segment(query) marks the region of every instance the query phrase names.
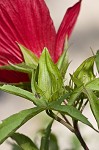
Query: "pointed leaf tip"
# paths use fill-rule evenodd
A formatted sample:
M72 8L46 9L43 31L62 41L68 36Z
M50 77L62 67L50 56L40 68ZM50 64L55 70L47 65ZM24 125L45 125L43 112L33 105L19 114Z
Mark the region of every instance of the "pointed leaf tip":
M39 107L34 107L34 108L23 110L22 111L11 116L4 120L3 121L0 125L0 144L1 144L10 136L19 128L29 120L44 110L43 108ZM13 121L13 126L12 124Z

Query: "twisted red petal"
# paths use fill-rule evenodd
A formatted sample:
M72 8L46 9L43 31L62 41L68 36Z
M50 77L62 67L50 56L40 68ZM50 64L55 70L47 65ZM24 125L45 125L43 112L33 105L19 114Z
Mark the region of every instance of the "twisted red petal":
M56 63L59 57L62 53L63 49L66 36L69 38L76 22L80 11L81 1L81 0L78 2L73 6L68 9L59 28L57 35L56 43L55 58Z
M54 59L54 56L53 49L55 49L55 42L56 34L54 26L52 20L50 16L49 11L44 1L45 0L0 0L0 66L8 64L8 60L9 61L13 63L21 63L23 60L23 58L19 48L15 42L16 41L21 44L23 45L32 51L39 57L44 47L47 47L53 59Z

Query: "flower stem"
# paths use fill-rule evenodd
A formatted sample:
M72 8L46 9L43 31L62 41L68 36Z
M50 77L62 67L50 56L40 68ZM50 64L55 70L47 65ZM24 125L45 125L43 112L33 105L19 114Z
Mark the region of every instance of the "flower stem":
M74 133L75 131L73 127L69 124L63 120L58 116L55 114L50 110L46 110L46 112L49 116L57 121L62 124L66 127L72 132Z
M75 130L75 134L81 144L84 149L85 150L89 150L89 149L81 135L80 130L79 132L78 122L77 121L73 121L74 128Z
M71 132L73 132L76 136L77 137L81 145L82 145L83 148L84 148L84 150L89 150L88 146L86 145L86 143L85 143L84 139L82 137L81 133L80 134L79 127L78 127L78 121L75 120L73 120L73 126L71 126L71 124L69 122L67 122L67 119L65 118L66 119L65 121L61 119L60 117L53 113L51 110L46 110L46 113L52 118L64 125L64 126L67 127ZM65 122L66 121L66 122Z
M71 126L73 126L71 124L65 115L61 114L61 115L67 123Z

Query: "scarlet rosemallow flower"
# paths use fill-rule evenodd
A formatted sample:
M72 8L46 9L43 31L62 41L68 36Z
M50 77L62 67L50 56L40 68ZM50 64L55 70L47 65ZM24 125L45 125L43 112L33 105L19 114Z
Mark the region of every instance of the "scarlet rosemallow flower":
M10 62L14 64L19 64L23 62L24 62L24 60L23 56L19 47L16 43L16 41L21 44L23 45L31 51L39 58L45 46L48 49L54 63L56 63L61 55L63 51L64 44L66 36L69 38L75 24L80 11L81 0L72 7L69 8L66 13L61 24L57 33L56 34L55 28L48 9L44 1L45 0L0 0L0 66L8 65L9 63ZM0 82L10 83L14 83L25 82L29 80L27 74L13 71L10 70L0 69Z

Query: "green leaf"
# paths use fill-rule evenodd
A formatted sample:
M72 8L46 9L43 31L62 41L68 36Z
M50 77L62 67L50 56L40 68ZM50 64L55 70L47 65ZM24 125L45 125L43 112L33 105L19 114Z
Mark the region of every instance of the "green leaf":
M82 86L75 88L71 94L70 99L69 97L68 105L73 105L76 100L77 102L78 98L82 92L84 87Z
M92 125L85 116L78 110L74 107L72 106L66 105L65 107L64 105L54 106L54 105L52 106L48 109L52 109L52 110L60 112L68 115L74 119L80 121L85 124L91 127L92 128L94 127Z
M57 66L60 71L61 75L62 73L63 79L65 75L68 67L69 66L68 57L68 53L67 48L68 50L67 41L66 39L66 44L64 48L64 50L57 63Z
M99 101L95 94L89 89L86 88L84 91L84 92L87 96L89 100L90 104L93 114L94 115L98 125L98 129L99 127Z
M99 74L99 49L96 54L96 59L95 57L96 66Z
M49 143L50 139L51 129L53 122L54 121L51 121L45 130L43 137L42 135L41 143L40 150L49 150Z
M43 111L45 109L40 107L34 107L36 108L32 108L30 109L24 110L9 117L3 121L0 125L0 144L2 143L10 136L19 128L29 120L39 113Z
M27 64L25 65L32 66L35 70L37 67L38 63L38 59L35 54L32 53L34 52L32 52L28 49L22 45L18 43L17 43L23 55L25 63Z
M13 143L8 143L10 144L12 149L10 150L22 150L22 148L20 148L17 144Z
M47 49L45 48L43 51L39 60L39 66L38 71L39 69L38 76L38 87L42 90L43 94L46 98L46 99L50 101L52 100L56 100L60 94L62 90L63 80L61 75L57 67L53 62L51 58Z
M72 137L71 135L71 142L70 140L71 146L71 150L81 150L81 145L79 141L74 134Z
M58 137L54 136L56 135L51 133L50 136L50 140L49 149L52 150L59 150L59 148L57 138Z
M92 57L91 57L85 60L77 69L74 73L73 76L78 79L83 83L85 84L94 79L95 77L93 71L93 67L95 59L95 56L94 56Z
M45 101L40 101L40 99L37 99L34 95L34 94L30 92L15 86L11 85L2 85L4 86L0 86L0 90L13 94L17 96L19 96L28 100L32 102L36 105L39 106L46 105Z
M99 91L99 78L97 78L93 80L86 84L85 87L90 89L93 90Z
M18 133L13 133L15 134L12 134L11 138L16 141L17 144L24 150L38 150L37 146L36 146L30 138L22 134Z

